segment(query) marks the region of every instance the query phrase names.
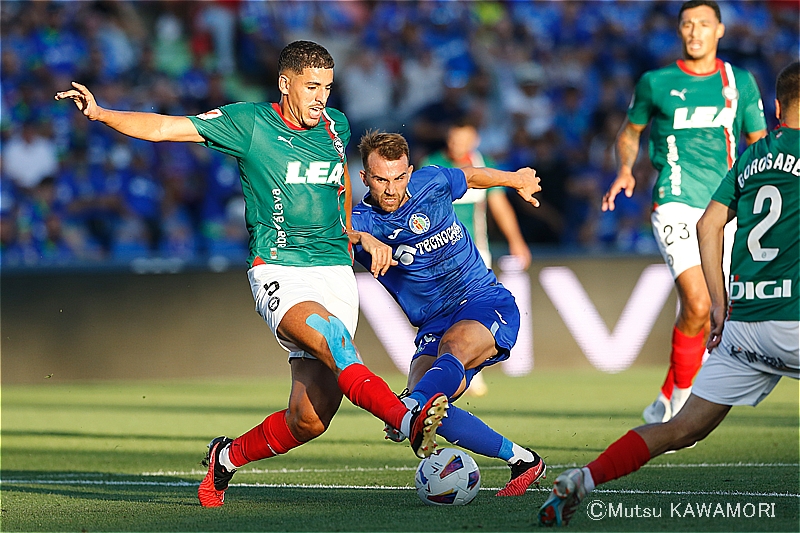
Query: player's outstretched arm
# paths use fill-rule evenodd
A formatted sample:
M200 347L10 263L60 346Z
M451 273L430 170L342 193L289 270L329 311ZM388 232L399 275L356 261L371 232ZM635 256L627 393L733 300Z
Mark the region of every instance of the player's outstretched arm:
M72 82L73 89L60 92L55 95L55 100L71 99L79 110L90 120L101 122L121 133L136 138L156 142L166 141L185 142L203 142L204 138L200 136L192 122L185 117L163 115L152 113L115 111L103 108L98 105L94 96L86 87L76 82Z
M393 259L391 247L380 241L369 233L353 230L348 230L347 233L352 245L360 245L365 251L371 255L370 271L375 278L386 273L390 267L399 264Z
M720 203L712 200L697 224L697 234L702 268L711 299L711 309L710 313L711 327L707 344L709 352L720 343L727 307L727 296L725 290L722 267L724 226L735 216L735 211Z
M465 167L461 169L465 174L468 188L484 189L496 186L503 186L515 189L524 200L530 203L535 207L539 207L539 201L532 195L541 191L540 180L533 169L526 167L513 172L509 172L485 167Z
M627 119L618 135L616 143L616 151L618 163L618 170L617 177L602 199L602 211L613 211L615 207L615 198L623 190L628 198L634 194L635 180L632 170L638 156L641 133L645 129L646 125L633 124Z

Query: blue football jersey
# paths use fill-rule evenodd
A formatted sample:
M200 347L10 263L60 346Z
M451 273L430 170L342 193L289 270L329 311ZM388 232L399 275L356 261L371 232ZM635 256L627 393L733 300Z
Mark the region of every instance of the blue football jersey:
M399 304L413 325L418 327L433 318L453 311L465 298L484 287L497 284L496 276L484 263L468 232L455 215L452 202L464 195L467 189L466 178L462 170L430 166L412 172L407 190L410 197L396 212L388 213L363 201L354 208L352 219L353 230L366 232L392 247L394 259L398 261L398 265L390 268L379 280ZM372 257L359 246L355 246L355 259L369 270Z

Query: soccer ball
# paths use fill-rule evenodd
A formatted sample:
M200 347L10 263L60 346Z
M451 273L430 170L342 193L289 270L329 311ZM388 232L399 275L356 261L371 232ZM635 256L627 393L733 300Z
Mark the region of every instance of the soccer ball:
M477 465L470 455L462 450L454 448L439 448L431 455L420 462L415 475L415 483L418 495L426 504L435 505L465 505L472 501L478 493L480 486L480 473Z

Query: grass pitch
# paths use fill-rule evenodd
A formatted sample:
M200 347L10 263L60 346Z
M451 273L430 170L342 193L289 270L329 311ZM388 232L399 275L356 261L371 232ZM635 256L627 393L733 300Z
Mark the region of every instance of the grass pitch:
M2 388L1 529L7 531L523 531L538 530L534 517L555 477L566 467L585 464L631 427L641 424L640 410L652 400L663 376L663 369L634 369L613 376L589 371L538 371L525 378L509 378L493 369L485 374L491 390L485 398L464 397L457 402L515 441L536 449L549 464L548 481L519 498L496 498L493 493L507 482L509 470L499 461L476 456L482 475L482 492L466 507L445 508L423 505L413 490L413 475L417 461L406 443L399 445L382 439L382 423L346 402L326 435L283 456L250 464L237 472L222 509L202 509L196 499L196 487L206 471L199 464L209 439L221 434L239 435L287 403L289 382L285 377L250 381L57 383L54 379L37 386L6 386ZM756 408L737 407L711 436L693 449L659 457L637 473L605 485L590 495L574 517L569 530L623 531L798 531L800 500L798 457L798 383L784 378L770 397ZM388 379L395 391L403 388L404 378L397 373Z

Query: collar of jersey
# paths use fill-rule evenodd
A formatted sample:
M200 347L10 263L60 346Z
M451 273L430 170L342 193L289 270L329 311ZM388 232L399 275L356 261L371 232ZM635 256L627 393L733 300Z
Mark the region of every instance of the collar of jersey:
M272 103L272 107L287 127L293 130L300 131L305 131L311 129L295 125L288 121L283 114L279 103Z
M715 61L715 67L713 71L702 73L694 72L687 67L684 60L680 58L677 62L677 65L680 70L685 73L694 76L704 77L712 75L716 73L722 69L724 65L723 61L718 58Z

